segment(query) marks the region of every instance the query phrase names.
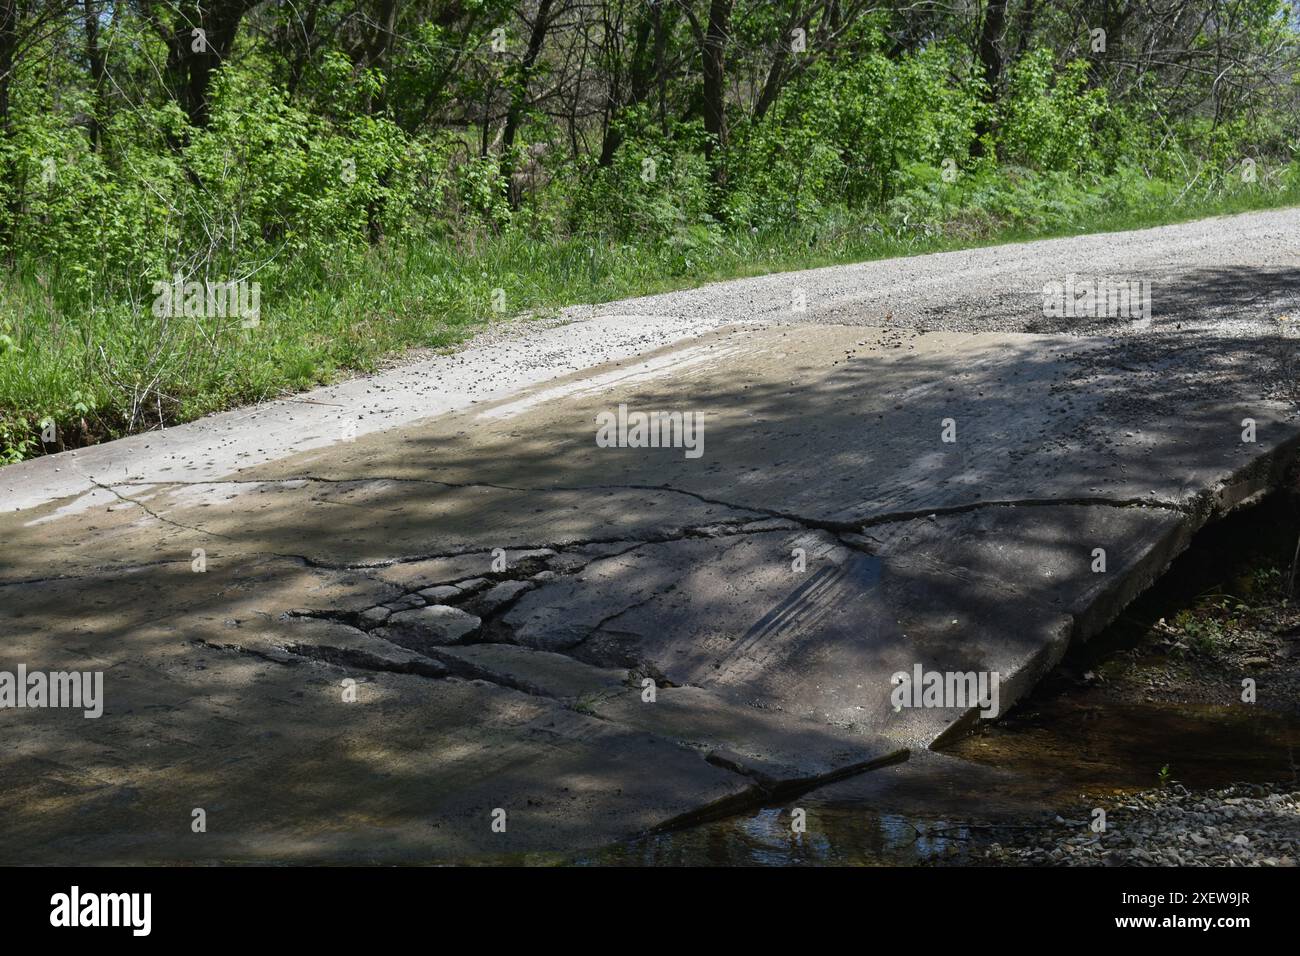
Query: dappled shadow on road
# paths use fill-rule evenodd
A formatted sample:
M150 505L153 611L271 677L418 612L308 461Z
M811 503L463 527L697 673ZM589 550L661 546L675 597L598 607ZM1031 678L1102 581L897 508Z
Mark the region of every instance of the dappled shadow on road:
M1080 283L1087 280L1109 282L1104 288L1122 289L1130 283L1142 283L1134 288L1150 294L1150 319L1156 331L1175 332L1197 328L1224 333L1227 337L1284 331L1278 317L1289 316L1289 321L1300 321L1294 314L1300 304L1300 269L1293 267L1228 266L1178 270L1142 269L1099 275L1080 267L1074 281ZM1134 314L1128 317L1099 315L1052 316L1042 314L1045 295L1035 290L1024 293L1019 307L1025 315L1024 332L1105 335L1135 331L1134 320L1139 317L1141 299L1135 294L1131 299ZM979 317L990 325L1005 317L992 309ZM1067 276L1053 278L1063 286Z
M180 598L153 625L123 622L108 612L85 615L81 635L46 633L6 654L40 668L104 668L107 703L102 719L54 710L9 713L4 727L2 857L7 862L443 862L561 850L616 838L749 789L749 782L627 727L562 708L558 703L489 685L304 663L280 663L192 642L240 645L253 629L274 634L287 626L276 619L220 621L231 606L216 593L201 600ZM28 605L29 614L52 620L80 594L113 584L45 588L46 606ZM188 570L163 569L153 583L186 595ZM501 806L510 816L506 834L492 833L492 811ZM206 813L206 833L191 832L196 807ZM277 585L278 568L263 568L258 584ZM356 703L346 702L344 679L355 679ZM143 596L119 590L124 606L132 609Z
M1158 290L1154 327L1143 335L967 337L817 326L726 332L689 347L706 359L659 376L630 377L606 390L565 394L506 416L484 407L251 470L226 501L198 489L119 489L153 512L99 510L33 527L6 515L5 579L46 582L4 587L8 660L37 668L107 669L109 711L99 722L36 710L4 723L5 846L11 859L323 859L423 861L586 845L733 795L738 780L687 751L656 757L640 732L500 688L313 664L286 665L219 649L251 627L275 633L291 607L352 612L405 591L389 571L347 567L461 554L444 580L495 575L492 551L556 546L579 558L526 598L599 639L566 652L716 689L734 699L879 729L890 722L888 674L915 663L941 670L1004 669L1032 685L1088 604L1118 585L1094 572L1094 548L1106 549L1115 578L1171 542L1188 495L1243 471L1295 434L1296 338L1251 320L1179 330L1168 323L1202 303L1205 292L1272 304L1295 294L1298 272L1233 270ZM697 412L705 419L703 456L688 459L681 448L596 448L596 415L625 403L631 410ZM847 572L823 590L800 589L824 567L850 568L867 556L881 567L867 583ZM514 838L495 841L485 815L507 798L522 807ZM364 706L335 704L343 676L359 677L376 696ZM652 542L622 557L600 558L585 542ZM520 614L502 620L497 639L547 625ZM727 655L760 621L779 619L758 645ZM209 833L190 832L192 808L208 809ZM919 735L933 726L904 713L896 726ZM207 549L208 572L191 571L191 549ZM1243 442L1243 418L1256 420L1256 442ZM583 718L561 734L550 724ZM1114 509L1143 500L1159 508ZM752 525L778 515L789 524ZM803 546L808 569L793 568Z

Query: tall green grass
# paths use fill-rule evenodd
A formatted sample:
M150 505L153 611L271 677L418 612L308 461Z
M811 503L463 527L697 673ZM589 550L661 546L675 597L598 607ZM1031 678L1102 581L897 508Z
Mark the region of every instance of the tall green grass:
M895 198L882 213L827 209L817 217L758 232L692 224L657 242L620 241L599 237L540 238L521 230L468 235L458 239L378 246L332 270L289 269L273 288L263 287L260 325L242 330L238 319L155 318L149 294L132 301L100 301L92 295L60 295L42 274L10 274L0 289L0 464L183 421L332 381L351 372L368 372L407 348L452 348L494 319L493 289L503 289L506 314L537 313L571 304L600 302L729 278L1034 238L1137 228L1247 210L1300 204L1300 177L1293 168L1267 182L1240 185L1221 178L1215 188L1194 190L1127 171L1090 182L1004 169L976 181L918 188ZM42 442L42 427L58 433L54 442Z

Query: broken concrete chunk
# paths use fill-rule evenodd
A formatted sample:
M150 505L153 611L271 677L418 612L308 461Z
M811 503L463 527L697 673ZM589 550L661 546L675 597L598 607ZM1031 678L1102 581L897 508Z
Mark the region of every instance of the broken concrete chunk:
M480 618L454 607L443 605L431 605L393 614L386 623L386 639L414 650L419 650L424 647L453 644L476 631L481 623Z
M484 679L532 694L564 698L576 698L622 690L628 673L624 670L596 668L563 655L533 650L507 644L474 644L459 647L431 650L431 654L451 669L456 676Z
M394 613L400 612L422 607L427 603L421 596L414 594L410 594L400 599L389 603L384 606Z
M283 664L301 664L304 659L345 667L413 674L434 678L447 675L446 665L384 640L381 628L370 633L338 622L308 618L298 618L275 622L272 626L248 629L239 634L236 642L226 643L204 642L210 645L239 651Z
M506 555L507 567L514 567L523 562L535 559L541 559L553 557L558 553L554 550L549 548L542 548L538 549L534 549L515 551L507 551Z
M840 541L850 547L873 554L880 549L881 541L863 534L855 533L842 533L838 535Z
M592 560L591 556L577 553L567 552L558 555L548 563L553 572L539 572L542 573L553 573L557 571L563 573L570 573L581 569Z
M795 521L782 518L771 518L747 523L740 526L740 530L750 533L779 530L799 530L803 527Z
M505 581L495 585L478 599L476 606L484 613L490 613L516 599L522 594L532 589L535 585L529 581Z
M706 537L720 537L735 534L737 530L737 525L733 523L713 523L715 524L704 525L691 529L694 535Z
M313 642L289 645L286 649L296 655L344 667L357 667L371 670L415 674L432 679L447 676L448 668L442 663L362 631L350 629L351 634L337 632L328 643Z
M381 606L377 606L363 610L359 616L362 623L366 626L373 626L381 623L389 617L392 612L387 607Z
M549 569L562 573L569 573L581 569L597 558L615 556L637 547L644 542L634 540L583 545L567 549L547 561Z
M458 580L487 570L491 561L490 552L479 552L448 557L401 563L384 568L374 575L384 582L400 586L405 590L412 591Z
M462 595L461 589L453 585L440 585L431 588L427 588L419 592L420 596L426 600L429 604L441 604L447 600Z

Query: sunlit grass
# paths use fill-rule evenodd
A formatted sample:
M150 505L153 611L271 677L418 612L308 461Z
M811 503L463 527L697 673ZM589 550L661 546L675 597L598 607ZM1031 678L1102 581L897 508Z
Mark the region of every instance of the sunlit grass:
M1139 228L1222 214L1300 203L1300 187L1289 183L1184 195L1172 202L1170 184L1103 182L1066 191L994 183L994 198L950 204L904 227L895 213L830 211L818 219L761 231L693 228L663 241L619 241L599 237L538 240L518 231L468 236L461 240L382 246L328 274L305 267L263 289L259 326L241 330L238 319L155 319L148 302L54 297L40 276L11 275L0 290L0 461L8 461L169 424L325 383L352 372L367 372L405 349L454 347L493 318L493 289L503 289L506 313L545 312L568 304L593 303L759 274L1038 238ZM43 421L57 424L59 441L47 447L38 440ZM1006 214L1003 201L1014 204L1016 214Z

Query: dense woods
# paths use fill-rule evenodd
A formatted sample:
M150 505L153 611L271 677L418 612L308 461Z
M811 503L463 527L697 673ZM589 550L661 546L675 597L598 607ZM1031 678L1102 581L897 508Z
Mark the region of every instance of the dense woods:
M684 279L1033 232L1094 227L1105 214L1197 208L1196 203L1282 201L1299 186L1298 6L1284 0L899 0L263 0L130 0L0 0L0 454L15 459L318 382L339 367L368 367L391 348L452 342L463 327L492 313L641 290ZM157 282L259 283L261 321L154 309Z

